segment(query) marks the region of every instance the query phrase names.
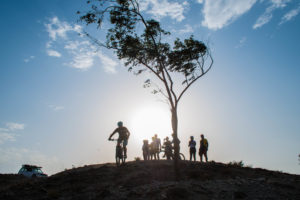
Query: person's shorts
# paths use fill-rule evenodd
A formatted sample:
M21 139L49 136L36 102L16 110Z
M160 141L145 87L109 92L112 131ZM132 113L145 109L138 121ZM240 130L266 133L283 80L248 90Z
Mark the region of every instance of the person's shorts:
M207 149L205 148L200 148L199 151L199 155L203 155L203 154L207 153Z
M196 151L196 148L195 147L191 147L190 149L190 153L194 153L195 155Z
M118 139L120 144L121 143L123 142L123 147L126 147L128 143L128 139L124 139L120 138Z

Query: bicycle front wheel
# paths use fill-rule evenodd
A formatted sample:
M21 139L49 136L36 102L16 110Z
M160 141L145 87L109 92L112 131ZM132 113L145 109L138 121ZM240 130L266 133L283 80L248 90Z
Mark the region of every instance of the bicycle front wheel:
M123 156L122 157L122 152L123 154L122 147L121 149L118 145L116 148L116 153L115 157L116 161L116 165L119 166Z

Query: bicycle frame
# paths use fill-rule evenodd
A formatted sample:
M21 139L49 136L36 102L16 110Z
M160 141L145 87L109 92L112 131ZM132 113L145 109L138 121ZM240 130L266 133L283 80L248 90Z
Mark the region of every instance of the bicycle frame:
M179 154L179 159L181 160L185 160L185 158L184 154L180 153ZM165 154L165 150L162 150L158 153L162 153L165 155L163 156L162 157L168 156ZM169 154L170 158L170 159L174 159L174 153L172 152L170 156Z

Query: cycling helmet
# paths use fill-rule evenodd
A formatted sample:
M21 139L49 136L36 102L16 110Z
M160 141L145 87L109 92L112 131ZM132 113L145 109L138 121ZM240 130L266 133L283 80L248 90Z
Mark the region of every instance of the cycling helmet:
M118 127L119 127L123 126L123 122L121 121L120 121L117 123Z

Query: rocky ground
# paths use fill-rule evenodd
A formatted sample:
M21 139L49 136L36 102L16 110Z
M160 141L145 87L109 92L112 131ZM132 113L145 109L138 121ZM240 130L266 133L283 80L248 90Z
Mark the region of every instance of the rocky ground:
M202 200L211 199L291 199L300 200L300 175L294 175L261 169L238 166L212 162L208 163L204 163L184 161L180 161L180 178L176 180L174 174L173 165L172 161L161 160L145 162L141 161L130 162L123 166L117 167L113 164L106 164L92 165L65 171L46 178L42 178L30 179L15 175L0 175L0 199L10 200L17 199L29 200L36 199L59 199L63 200L76 199L84 200L95 199L183 199L187 200L192 199Z

